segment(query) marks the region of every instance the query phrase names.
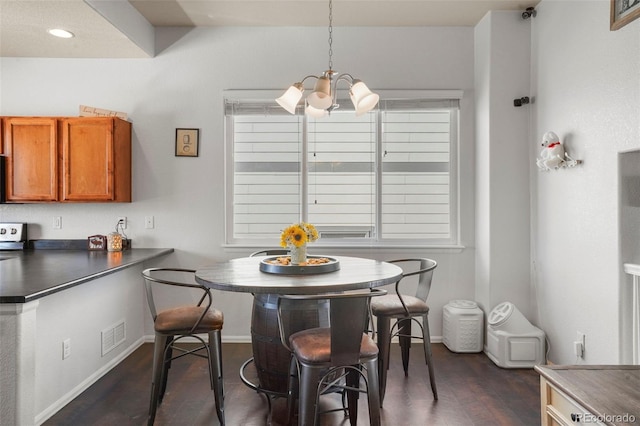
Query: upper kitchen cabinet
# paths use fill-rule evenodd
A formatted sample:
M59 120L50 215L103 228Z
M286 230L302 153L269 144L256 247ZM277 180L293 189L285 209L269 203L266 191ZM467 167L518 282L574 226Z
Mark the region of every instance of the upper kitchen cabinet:
M117 118L107 117L80 117L58 118L26 117L8 117L4 120L4 153L7 157L6 196L7 202L131 202L131 123Z
M57 159L58 155L57 138L57 122L55 118L16 117L4 119L4 154L7 158L6 163L6 202L50 202L57 201L58 174Z
M60 189L60 200L64 202L93 202L98 201L131 202L131 123L117 118L100 118L66 118L60 120L60 146L62 158L61 164Z

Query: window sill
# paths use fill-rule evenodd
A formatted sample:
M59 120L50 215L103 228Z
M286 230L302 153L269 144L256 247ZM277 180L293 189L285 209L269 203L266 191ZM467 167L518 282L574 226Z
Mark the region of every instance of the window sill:
M379 252L390 251L398 251L419 250L424 253L450 253L454 254L461 253L467 248L463 245L423 245L417 244L413 245L383 244L371 245L373 244L359 244L350 242L339 244L330 244L314 243L308 246L309 252L321 252L327 249L342 251L350 251L354 249L365 249L369 251ZM228 244L222 245L226 252L240 252L255 251L267 248L280 248L278 244L269 245L253 243L245 244Z

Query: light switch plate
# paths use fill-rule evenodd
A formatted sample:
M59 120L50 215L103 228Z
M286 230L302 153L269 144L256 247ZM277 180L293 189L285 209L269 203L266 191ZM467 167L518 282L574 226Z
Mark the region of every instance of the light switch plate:
M146 216L145 219L145 228L148 229L153 229L154 227L154 216Z

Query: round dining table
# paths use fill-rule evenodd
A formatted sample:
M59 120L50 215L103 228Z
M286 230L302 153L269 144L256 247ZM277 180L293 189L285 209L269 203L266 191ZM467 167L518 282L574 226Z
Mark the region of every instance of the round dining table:
M308 266L305 271L295 274L265 272L261 270L260 265L268 256L256 256L239 258L202 267L196 271L196 281L210 288L227 291L252 293L287 294L318 294L330 292L337 292L367 288L372 288L397 282L402 277L402 269L396 265L382 261L365 258L338 256L323 256L338 261L339 267L337 271L313 274L314 266Z
M281 343L277 323L277 303L278 295L289 294L305 295L340 292L377 287L394 283L402 278L402 269L397 265L373 259L341 256L311 256L328 258L337 270L319 273L314 271L326 271L326 268L317 268L312 265L291 268L292 274L286 267L278 268L265 267L268 261L276 259L278 256L255 256L234 259L202 267L196 270L196 281L209 288L225 291L251 293L255 296L251 324L253 357L243 364L240 370L241 379L248 386L269 396L282 396L286 394L289 353ZM245 375L245 368L254 362L257 372L257 379L248 379ZM304 324L306 329L324 324Z

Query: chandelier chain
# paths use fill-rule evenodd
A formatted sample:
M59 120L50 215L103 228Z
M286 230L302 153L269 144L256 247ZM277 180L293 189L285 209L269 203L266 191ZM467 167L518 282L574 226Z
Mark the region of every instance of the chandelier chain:
M332 46L332 40L333 42L332 35L333 30L332 25L332 20L333 16L332 9L332 0L330 0L329 3L329 25L328 30L329 38L328 36L329 52L329 70L332 70L332 53L333 55Z

